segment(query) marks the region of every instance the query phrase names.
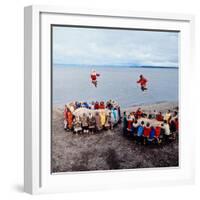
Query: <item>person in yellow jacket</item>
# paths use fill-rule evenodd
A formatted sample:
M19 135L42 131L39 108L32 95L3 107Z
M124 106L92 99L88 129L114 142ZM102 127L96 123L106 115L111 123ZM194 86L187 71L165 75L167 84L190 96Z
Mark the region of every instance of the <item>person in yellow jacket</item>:
M105 111L101 111L100 114L100 122L102 127L104 127L106 122L106 115Z
M168 110L164 117L164 120L168 121L167 122L168 124L171 118L172 117L171 112L172 111Z

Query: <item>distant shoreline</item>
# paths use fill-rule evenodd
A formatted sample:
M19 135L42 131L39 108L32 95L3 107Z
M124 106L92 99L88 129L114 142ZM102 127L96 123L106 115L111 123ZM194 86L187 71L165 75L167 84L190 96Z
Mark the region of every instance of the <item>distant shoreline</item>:
M87 64L62 64L54 63L53 65L59 66L62 67L83 67L94 68L107 67L120 68L124 67L125 68L138 68L136 69L144 68L159 69L178 69L178 66L155 66L143 65L137 66L136 64L136 66L129 64L131 65L126 64L122 65L124 64L117 65L107 64L100 65L92 64L85 65Z

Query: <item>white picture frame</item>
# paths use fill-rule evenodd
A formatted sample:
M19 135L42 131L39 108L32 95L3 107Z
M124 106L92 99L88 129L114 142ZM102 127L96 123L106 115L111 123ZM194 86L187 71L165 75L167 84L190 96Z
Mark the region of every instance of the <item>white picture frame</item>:
M192 83L187 81L193 73L194 25L194 17L190 15L178 14L156 13L145 12L98 10L74 9L52 6L29 6L25 8L25 16L24 20L25 30L24 60L25 76L25 117L24 140L24 186L25 192L33 194L78 191L86 191L100 189L114 189L140 187L148 187L148 185L165 185L194 183L194 132L187 122L190 121L189 115L192 111L192 102L187 99L192 87ZM50 24L86 25L91 26L130 28L161 30L173 30L180 31L180 44L179 49L180 63L179 78L180 92L179 96L180 116L180 129L181 135L179 146L180 150L179 157L180 166L176 168L157 169L136 169L130 170L108 171L89 172L52 175L50 171L50 125L50 96L51 74L50 61L51 57L50 52ZM187 134L190 129L190 136Z

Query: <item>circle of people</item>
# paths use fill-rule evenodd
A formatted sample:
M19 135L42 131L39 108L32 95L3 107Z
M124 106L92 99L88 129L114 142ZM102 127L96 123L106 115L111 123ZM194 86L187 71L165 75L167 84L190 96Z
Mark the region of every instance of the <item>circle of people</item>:
M145 144L143 145L150 144L156 144L165 143L176 139L178 132L178 108L176 108L173 112L169 109L166 113L156 112L154 109L154 112L148 114L148 115L139 108L138 109L138 110L127 115L126 111L125 113L124 111L123 122L123 134L129 137L136 139L136 143Z
M89 103L85 102L72 102L68 104L65 105L64 112L64 129L67 131L72 131L75 133L87 133L92 132L90 133L98 132L104 129L104 130L113 129L113 127L119 123L121 119L121 113L119 104L114 100L110 100L106 102L103 101L99 102L98 101Z

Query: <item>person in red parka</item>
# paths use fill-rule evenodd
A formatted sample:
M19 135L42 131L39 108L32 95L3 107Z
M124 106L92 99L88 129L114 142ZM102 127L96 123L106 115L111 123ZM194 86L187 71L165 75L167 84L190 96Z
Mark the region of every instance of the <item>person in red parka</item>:
M156 120L159 121L163 121L163 117L164 118L161 112L159 112L156 116Z
M150 124L148 121L145 127L144 126L144 131L143 135L144 139L144 146L146 144L148 139L150 135L151 129Z
M99 109L99 102L97 100L94 105L94 109L97 110Z
M92 85L93 83L96 88L97 86L97 77L98 77L101 75L95 72L97 71L93 70L92 69L91 77Z
M161 128L160 126L156 126L155 129L155 136L154 136L158 144L162 143L161 142L160 138Z
M65 105L64 111L63 115L64 113L64 130L67 130L67 105Z
M142 92L143 91L147 90L147 86L146 86L148 81L147 81L146 77L145 79L143 75L140 75L140 79L136 82L139 84L140 84Z

